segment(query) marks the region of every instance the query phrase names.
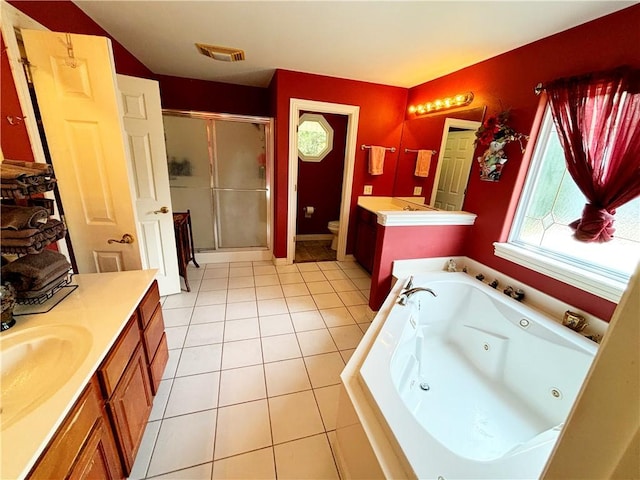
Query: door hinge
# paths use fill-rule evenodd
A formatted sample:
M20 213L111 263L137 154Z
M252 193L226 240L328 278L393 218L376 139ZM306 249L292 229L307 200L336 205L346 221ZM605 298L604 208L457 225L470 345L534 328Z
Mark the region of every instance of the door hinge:
M32 63L31 65L27 58L22 58L19 60L23 67L23 71L24 71L27 82L31 85L33 85L32 75L31 73Z
M65 229L65 230L69 231L68 230L66 219L64 214L61 214L60 216L61 222L62 222Z

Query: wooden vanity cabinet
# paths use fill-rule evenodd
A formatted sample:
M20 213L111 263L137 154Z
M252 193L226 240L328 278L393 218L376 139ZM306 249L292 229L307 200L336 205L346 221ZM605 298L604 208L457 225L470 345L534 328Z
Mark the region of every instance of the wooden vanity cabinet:
M67 417L27 478L35 480L41 479L46 480L63 478L82 479L89 478L118 479L123 477L119 458L115 442L111 432L97 378L94 376L85 389Z
M156 394L164 371L168 360L168 349L158 287L155 281L140 303L138 310L139 324L142 333L142 337L145 356L148 364L152 391L154 395Z
M359 263L364 267L366 271L372 274L375 254L377 230L377 215L374 213L360 206L357 207L356 236L354 251L354 256Z

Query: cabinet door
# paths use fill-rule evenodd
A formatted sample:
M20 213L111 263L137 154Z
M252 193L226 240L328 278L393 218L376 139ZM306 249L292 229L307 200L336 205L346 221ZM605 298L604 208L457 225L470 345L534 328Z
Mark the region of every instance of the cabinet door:
M113 437L105 420L102 416L98 420L86 444L71 471L69 475L69 480L99 479L114 480L122 478L120 464Z
M375 253L376 238L377 230L377 220L376 215L358 206L357 213L356 240L354 250L354 256L359 263L370 273L372 273Z
M142 347L139 345L133 355L131 360L111 398L107 404L108 410L114 427L114 431L122 458L125 476L130 473L138 449L151 411L153 398L151 391L148 368Z

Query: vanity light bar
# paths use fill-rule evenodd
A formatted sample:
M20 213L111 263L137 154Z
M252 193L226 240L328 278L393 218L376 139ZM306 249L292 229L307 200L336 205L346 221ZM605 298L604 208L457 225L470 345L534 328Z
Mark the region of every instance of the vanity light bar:
M409 113L411 114L422 115L452 108L460 107L468 105L473 101L474 95L472 91L464 94L458 94L452 97L447 97L443 99L437 99L433 101L424 103L424 104L413 105L409 107Z

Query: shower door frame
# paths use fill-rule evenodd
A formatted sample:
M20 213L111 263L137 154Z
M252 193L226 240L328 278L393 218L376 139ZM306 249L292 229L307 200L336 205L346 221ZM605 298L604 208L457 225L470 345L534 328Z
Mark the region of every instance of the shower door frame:
M272 252L273 242L273 231L272 227L273 217L271 186L273 182L274 120L270 117L265 117L194 111L170 109L162 109L162 114L211 121L229 121L258 124L264 125L265 133L265 155L266 159L265 186L266 206L267 210L266 233L267 247L236 247L220 248L218 244L219 240L219 220L217 212L217 202L214 181L217 174L216 167L214 160L216 143L215 126L211 132L212 127L210 123L206 124L209 156L210 188L214 222L214 249L199 251L197 255L240 252Z

